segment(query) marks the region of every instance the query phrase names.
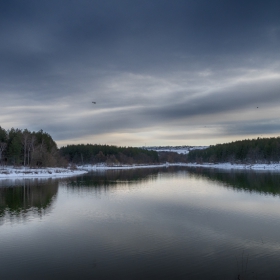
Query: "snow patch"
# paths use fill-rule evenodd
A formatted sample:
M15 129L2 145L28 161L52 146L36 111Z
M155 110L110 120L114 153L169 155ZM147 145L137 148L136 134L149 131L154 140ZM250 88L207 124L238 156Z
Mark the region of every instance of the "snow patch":
M153 147L142 147L148 150L150 150L160 152L174 152L180 154L187 154L191 151L200 149L199 150L208 148L210 146L157 146Z
M198 164L194 163L181 163L177 164L169 164L172 165L177 166L196 167L213 168L217 169L234 170L234 169L239 170L259 170L276 171L280 171L280 163L268 164L241 164L221 163L215 163L217 164L209 163Z
M8 167L4 167L0 168L0 179L5 178L3 179L10 178L28 178L49 177L60 177L71 176L80 175L88 172L85 170L78 169L76 170L68 168L18 168L7 166Z
M210 168L230 170L244 170L275 171L280 172L280 163L266 164L242 164L220 163L215 164L211 163L205 163L201 164L193 163L169 163L167 162L163 164L145 165L117 165L109 166L105 164L101 164L93 165L90 164L86 165L77 166L77 169L65 168L26 168L4 167L0 168L0 179L15 178L43 178L41 177L49 178L53 177L57 178L62 177L67 177L85 174L90 171L99 170L99 171L123 169L155 168L167 167L171 166L194 167Z

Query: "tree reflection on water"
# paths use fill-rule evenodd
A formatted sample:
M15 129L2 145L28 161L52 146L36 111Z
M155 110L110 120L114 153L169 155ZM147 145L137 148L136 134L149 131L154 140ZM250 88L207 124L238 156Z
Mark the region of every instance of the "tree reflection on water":
M0 224L4 223L5 220L16 221L22 221L26 220L31 216L37 216L41 217L46 214L52 209L52 205L54 201L58 191L58 180L48 179L25 179L23 180L2 180L0 188Z
M229 187L235 190L240 190L251 192L255 192L265 194L270 194L274 196L280 196L280 174L276 172L262 171L233 170L222 170L203 168L188 168L189 174L192 176L203 178L223 184L223 186Z
M201 178L215 182L224 187L231 188L238 191L256 192L264 194L280 195L280 173L253 171L242 171L238 170L234 171L200 168L172 167L167 168L146 168L140 169L118 170L96 171L81 176L66 178L62 180L54 179L32 179L0 180L0 225L7 221L25 221L32 217L42 217L51 211L58 192L58 187L64 185L67 189L75 192L80 190L92 192L93 191L102 192L112 188L118 189L134 187L142 184L146 182L156 180L160 177L165 176L169 177L179 173L189 177Z
M184 174L184 176L192 176L196 178L203 178L220 184L224 187L228 187L236 190L252 192L256 192L264 194L280 195L280 174L275 172L261 171L235 170L222 170L197 167L199 168L189 167L176 167L163 168L145 168L141 169L119 170L96 171L74 178L68 178L66 182L67 187L74 190L81 189L91 189L89 188L102 189L105 191L109 188L118 188L126 186L129 187L131 184L135 185L154 180L161 176L174 176L179 173Z
M112 170L91 172L85 175L80 176L75 178L68 178L67 185L69 187L77 188L78 187L113 187L117 185L120 185L147 181L150 180L155 180L158 174L163 169L155 168L144 168L142 169L116 170Z

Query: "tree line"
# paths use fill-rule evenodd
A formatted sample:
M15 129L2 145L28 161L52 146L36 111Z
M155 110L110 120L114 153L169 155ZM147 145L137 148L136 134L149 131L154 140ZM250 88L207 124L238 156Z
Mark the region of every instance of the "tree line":
M189 152L188 157L188 162L195 162L199 163L206 162L215 163L220 162L243 163L247 163L251 164L256 163L272 163L280 161L280 137L273 137L271 138L260 138L248 140L235 141L235 142L214 145L202 150L193 150Z
M42 130L36 132L32 132L26 129L23 130L19 129L12 128L9 130L5 130L0 125L0 164L19 166L37 166L39 167L64 166L66 163L59 153L57 146L55 142L50 135Z
M84 144L83 144L76 145L68 145L64 147L60 148L60 153L68 162L76 164L88 164L105 163L110 165L115 164L149 164L158 163L159 161L158 153L154 151L150 151L145 149L133 147L119 147L111 145Z
M249 140L242 140L229 143L213 145L205 149L195 150L190 151L188 155L182 155L172 152L158 152L136 147L120 147L109 145L86 144L70 145L58 149L57 145L50 135L42 130L37 132L12 128L9 130L4 130L0 125L0 164L3 165L48 167L57 166L66 166L70 163L75 164L90 164L105 163L109 165L124 164L155 164L161 162L195 162L199 163L206 162L215 163L220 162L243 163L271 163L280 161L280 137L272 138L260 138Z
M180 154L176 152L166 151L158 151L159 161L162 163L167 163L165 162L172 163L186 163L188 162L186 154Z
M57 145L50 135L42 130L36 132L32 132L26 129L23 130L15 128L11 128L10 130L5 130L0 125L0 165L6 165L40 167L66 166L70 163L75 164L94 164L98 163L115 164L151 164L160 162L157 152L140 148L128 147L121 147L105 145L95 145L89 144L69 145L58 149Z

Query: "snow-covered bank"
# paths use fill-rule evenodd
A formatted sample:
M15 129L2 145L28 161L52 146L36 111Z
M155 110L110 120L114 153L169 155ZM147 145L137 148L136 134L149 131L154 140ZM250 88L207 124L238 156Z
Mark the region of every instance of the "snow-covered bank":
M67 168L24 168L4 167L0 168L0 179L13 178L28 178L49 177L60 177L71 176L80 175L88 172L85 170L79 169L75 170Z
M77 169L65 168L26 168L4 167L0 168L0 179L15 178L31 178L50 177L48 178L54 177L58 178L59 177L67 177L84 174L90 171L99 170L124 169L147 168L165 167L167 164L149 165L122 165L108 166L104 164L100 164L96 165L87 165L77 166Z
M176 163L174 164L170 164L170 166L179 166L196 167L213 168L217 169L234 170L234 169L241 170L260 170L275 171L279 171L280 173L280 163L268 164L241 164L221 163L215 163L217 164L207 163L200 164L192 163Z
M268 164L242 164L220 163L215 164L207 163L200 164L192 163L165 163L167 164L147 165L122 165L108 166L104 164L94 165L86 165L78 166L77 169L63 168L18 168L8 167L0 168L0 179L15 178L31 178L50 177L67 177L84 174L90 171L99 171L123 169L155 168L167 167L172 166L199 167L220 169L229 170L250 170L275 171L280 172L280 163Z
M166 164L150 165L117 165L113 166L101 165L88 165L78 166L78 169L81 169L90 171L99 170L121 169L125 169L148 168L156 168L172 166L198 167L212 168L219 169L231 170L236 169L241 170L258 170L279 171L280 173L280 163L268 164L239 164L223 163L219 163L215 164L209 163L198 164L194 163L164 163Z
M87 164L89 165L84 165L78 166L76 167L80 170L85 170L89 171L100 170L111 170L124 169L149 168L154 168L165 167L169 165L170 164L160 164L142 165L119 165L109 166L105 164L101 164L93 165Z
M142 147L142 148L153 151L162 152L174 152L180 154L188 154L190 151L195 150L199 150L208 148L210 146L155 146L153 147Z

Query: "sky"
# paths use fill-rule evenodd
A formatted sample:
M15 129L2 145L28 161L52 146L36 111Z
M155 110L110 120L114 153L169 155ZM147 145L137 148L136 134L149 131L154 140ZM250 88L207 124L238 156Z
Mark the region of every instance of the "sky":
M280 136L280 0L274 0L102 0L1 0L0 8L0 126L8 131L11 127L34 131L43 130L51 135L59 147L71 144L105 144L121 146L211 145L243 139Z

